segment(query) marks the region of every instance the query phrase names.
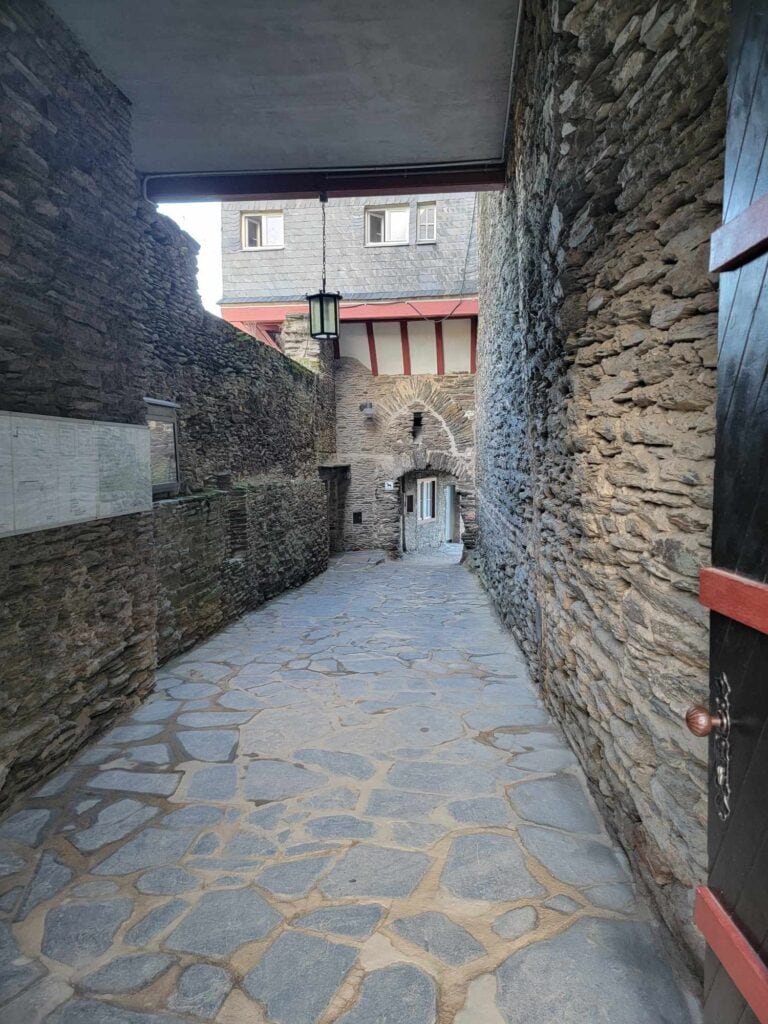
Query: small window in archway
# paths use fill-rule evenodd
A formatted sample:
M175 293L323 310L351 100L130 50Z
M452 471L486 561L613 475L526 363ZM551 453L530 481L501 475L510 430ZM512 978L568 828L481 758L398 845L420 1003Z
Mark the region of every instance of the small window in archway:
M436 478L432 478L420 479L418 482L418 518L420 522L435 520L436 494Z
M421 411L413 412L413 420L411 434L414 439L420 435L423 427L423 414Z

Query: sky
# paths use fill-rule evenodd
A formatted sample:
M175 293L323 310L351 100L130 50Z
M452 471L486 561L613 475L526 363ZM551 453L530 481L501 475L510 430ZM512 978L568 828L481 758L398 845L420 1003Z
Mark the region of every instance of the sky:
M222 295L221 226L221 204L217 202L194 202L190 203L163 203L158 206L160 212L172 218L200 244L201 248L198 254L198 288L205 308L215 315L220 316L220 309L216 304Z

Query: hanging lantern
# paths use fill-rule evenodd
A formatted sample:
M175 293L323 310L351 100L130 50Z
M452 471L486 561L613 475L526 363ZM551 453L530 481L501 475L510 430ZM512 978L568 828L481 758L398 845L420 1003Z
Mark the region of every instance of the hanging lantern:
M340 307L341 294L326 291L326 209L327 197L326 193L321 193L320 198L322 213L322 286L320 291L307 297L309 304L310 334L313 339L322 340L335 340L339 337Z

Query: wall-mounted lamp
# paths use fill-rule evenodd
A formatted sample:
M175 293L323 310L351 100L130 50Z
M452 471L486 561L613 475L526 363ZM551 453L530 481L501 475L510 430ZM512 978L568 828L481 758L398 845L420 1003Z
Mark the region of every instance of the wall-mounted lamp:
M309 303L310 331L311 337L318 340L335 340L339 337L340 303L341 297L340 293L331 293L326 291L326 211L327 197L326 193L320 193L320 199L322 214L322 286L320 292L306 296Z
M373 419L375 413L374 402L367 400L359 404L359 409L360 411L366 419Z

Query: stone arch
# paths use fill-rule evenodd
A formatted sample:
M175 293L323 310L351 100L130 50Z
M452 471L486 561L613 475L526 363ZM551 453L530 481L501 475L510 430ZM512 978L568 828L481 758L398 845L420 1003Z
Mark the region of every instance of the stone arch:
M388 432L396 419L410 409L421 407L432 415L442 426L449 440L449 452L455 456L470 456L474 445L474 435L472 423L460 405L442 391L430 380L417 377L404 378L393 393L382 398L380 404L384 430Z

